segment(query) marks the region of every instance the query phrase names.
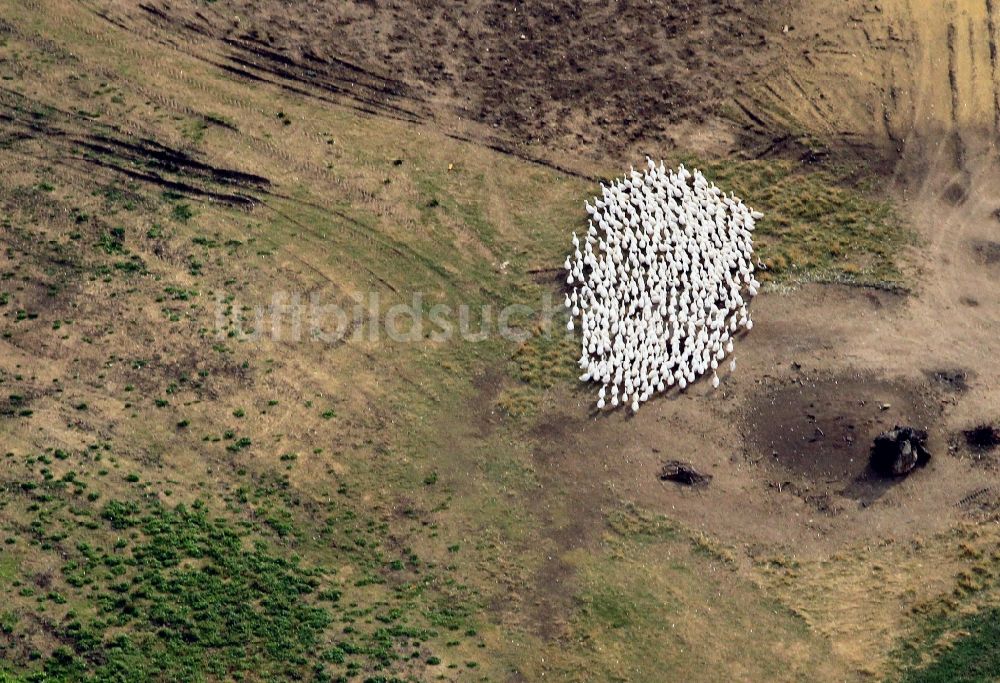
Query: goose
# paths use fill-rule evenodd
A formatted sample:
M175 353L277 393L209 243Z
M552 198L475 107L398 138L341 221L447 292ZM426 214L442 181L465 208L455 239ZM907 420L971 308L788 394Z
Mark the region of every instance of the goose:
M733 349L732 335L740 327L752 327L747 304L761 289L755 277L752 234L756 221L763 217L707 180L697 169L670 169L646 156L644 167L602 187L600 196L585 204L589 217L583 241L573 233L573 255L564 262L571 293L566 299L572 320L581 320L581 368L586 370L584 380L601 383L598 401L608 405L607 390L611 391L610 405L639 405L676 384L683 389L711 370L713 386L717 386L719 364Z

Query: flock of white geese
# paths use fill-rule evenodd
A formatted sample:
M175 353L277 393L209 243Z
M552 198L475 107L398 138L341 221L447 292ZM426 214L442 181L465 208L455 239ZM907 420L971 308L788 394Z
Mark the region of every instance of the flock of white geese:
M677 385L681 391L711 371L713 388L719 386L718 368L734 350L734 337L740 330L754 327L747 304L760 287L752 260L754 223L764 217L733 196L727 196L697 170L690 171L681 165L674 171L647 158L647 169L641 173L633 169L628 175L602 188L602 196L585 205L590 218L587 233L582 239L572 234L574 253L565 260L569 292L565 302L572 315L567 325L569 331L579 326L582 338L581 381L599 383L597 407L628 405L635 413L646 400ZM734 358L729 363L730 371L736 370Z

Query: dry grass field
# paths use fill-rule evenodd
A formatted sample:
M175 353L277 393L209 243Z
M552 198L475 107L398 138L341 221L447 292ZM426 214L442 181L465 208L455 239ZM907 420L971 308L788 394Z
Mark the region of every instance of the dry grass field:
M288 2L177 0L14 0L0 5L0 532L0 681L924 681L997 680L996 621L1000 599L1000 455L967 445L963 431L999 420L1000 186L995 144L1000 118L996 9L992 0L775 1L566 3ZM765 213L756 247L767 269L752 332L739 340L737 368L716 392L704 383L651 401L637 416L594 412L591 393L575 379L576 340L563 333L561 266L587 197L645 155L694 165ZM520 304L526 339L444 337L428 324L405 341L391 339L362 311L414 303L421 309L469 307L471 330L490 329L502 308ZM928 429L931 464L898 482L871 481L865 466L871 438L898 423ZM693 490L658 478L664 460L685 459L714 478ZM338 339L322 338L336 317L294 319L311 301L351 312Z

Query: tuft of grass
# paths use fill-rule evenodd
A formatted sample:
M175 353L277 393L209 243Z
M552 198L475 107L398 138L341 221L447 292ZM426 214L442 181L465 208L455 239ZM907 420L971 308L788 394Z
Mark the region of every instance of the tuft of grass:
M534 388L547 389L559 382L573 379L577 376L575 360L578 354L579 341L573 336L565 332L564 328L554 325L554 330L546 331L540 326L536 327L530 338L523 343L514 354L515 376L522 382Z
M513 376L518 382L504 387L497 400L498 408L509 416L519 418L533 415L537 410L544 392L559 384L571 384L577 377L577 366L575 362L579 352L579 340L567 333L561 323L554 323L550 331L539 324L533 330L530 337L517 348L512 356Z
M242 437L227 446L227 450L235 453L244 450L252 445L251 439L247 437Z
M171 217L181 223L186 223L195 215L189 204L185 203L177 203L171 208Z

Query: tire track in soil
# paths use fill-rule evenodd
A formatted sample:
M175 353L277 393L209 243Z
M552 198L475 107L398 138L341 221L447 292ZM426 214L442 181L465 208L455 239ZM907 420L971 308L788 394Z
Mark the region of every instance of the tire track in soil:
M82 157L61 157L61 159L83 163L89 167L96 165L114 173L142 181L169 187L185 193L193 199L206 199L248 206L259 201L255 198L219 194L152 175ZM203 83L187 76L177 67L166 65L162 59L153 58L135 49L125 46L106 35L91 30L83 29L84 34L96 39L107 47L133 56L202 92L207 89ZM134 91L170 110L192 116L202 116L195 109L110 69L99 68L94 71L111 80L125 84ZM77 57L70 52L61 50L57 44L38 35L20 30L4 22L0 27L0 31L6 31L41 50L77 61ZM334 213L346 223L354 226L352 230L372 245L375 250L384 254L390 251L406 260L405 249L385 245L372 234L363 232L361 224L341 212L324 207L315 208ZM281 148L269 142L243 134L244 139L264 148L272 155L280 158L301 172L311 173L321 170L318 165L300 163ZM339 292L344 291L327 274L291 249L287 255L324 280ZM358 261L353 270L365 273L391 291L398 291L392 284ZM373 355L349 344L352 326L333 348L347 346L370 361L376 361ZM276 209L265 199L265 206L306 232L315 235L320 232L307 226ZM417 389L420 385L400 367L395 367L394 373L412 387ZM248 106L245 102L231 98L241 104L242 110L250 109L267 117L265 110ZM265 195L294 202L298 200L265 190ZM135 128L137 138L151 138L149 132ZM71 23L68 18L61 16L57 20L67 26ZM62 133L48 132L54 138L64 137ZM110 130L125 131L122 127L110 126ZM91 144L86 140L75 140L85 146ZM412 259L427 261L426 257L414 256ZM4 91L11 95L21 95L12 91ZM80 30L79 26L72 24L73 30ZM66 116L73 117L69 112L61 112Z
M948 80L950 91L951 121L953 125L957 125L958 121L959 99L958 87L956 69L956 49L955 45L956 37L956 30L954 22L949 22L947 29L948 74Z
M334 207L311 204L311 208L337 216L348 229L383 254L392 253L406 263L416 263L429 272L437 275L450 287L455 285L452 276L432 259L402 242L377 233ZM187 194L238 205L248 208L257 202L258 198L214 193L156 176L135 171L102 162L102 168L142 181L154 183ZM242 133L241 139L283 161L286 168L292 168L303 174L320 175L326 170L318 164L302 161L274 143ZM170 110L192 116L202 116L201 112L140 83L111 71L111 76L153 101ZM396 289L388 280L374 272L366 269L373 279L382 283L390 290ZM265 194L272 197L298 203L303 201L265 189ZM243 104L243 109L250 109L265 116L270 116L264 110ZM161 61L156 62L157 68L163 71L171 70ZM110 39L101 41L118 49L119 43ZM76 160L94 164L94 160L81 158ZM308 230L314 235L319 234L318 230ZM187 53L179 52L183 57L191 57ZM314 139L323 139L317 132ZM59 17L63 21L68 21L67 17Z
M993 122L995 130L1000 130L1000 92L997 85L998 76L997 71L998 52L997 41L997 30L995 18L994 4L994 0L985 0L985 4L987 16L988 45L990 65L991 82L993 109L994 118Z
M956 359L978 358L989 344L982 336L982 323L996 322L996 311L978 309L979 320L970 318L957 303L969 294L995 290L982 268L974 266L966 244L989 227L987 218L1000 202L990 165L989 132L971 129L981 112L986 126L996 131L997 109L995 66L995 27L990 27L991 1L978 6L987 10L986 36L975 31L959 31L957 27L975 19L972 7L935 7L930 17L923 6L905 2L905 20L909 23L914 46L910 68L898 72L908 80L912 93L912 115L897 179L925 241L922 248L923 286L909 306L911 315L927 326L927 336L943 340L929 348L908 350L916 356L941 355ZM984 99L976 83L988 73L993 85ZM947 51L946 59L937 59L934 36L936 32ZM960 55L971 60L969 64L960 61ZM946 105L936 112L935 103Z
M136 26L132 30L154 42L181 49L178 45L171 45L171 38L178 36L188 49L180 50L190 57L213 64L217 68L252 81L266 82L294 93L348 107L369 115L383 115L409 122L418 122L423 119L423 114L393 103L406 100L420 104L420 100L407 92L404 83L395 79L380 76L344 58L335 56L327 60L310 51L304 55L309 64L304 64L265 46L251 37L231 37L223 35L208 22L204 27L179 18L151 4L139 4L139 9L145 12L151 25L163 30L148 31ZM103 13L97 14L106 20L120 26L126 23ZM351 75L341 75L332 69L342 69ZM366 91L382 98L376 99L357 90ZM196 42L191 33L203 37ZM214 59L205 53L217 55ZM275 77L268 78L261 73Z

